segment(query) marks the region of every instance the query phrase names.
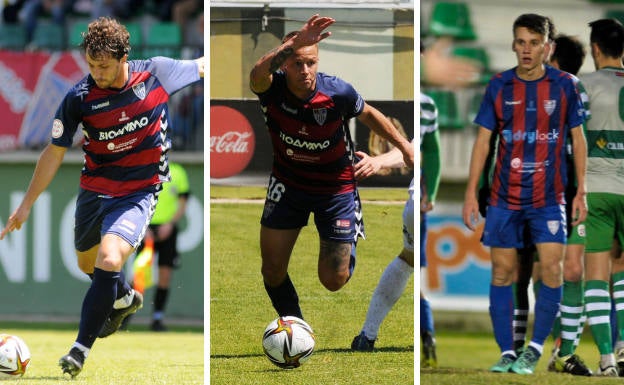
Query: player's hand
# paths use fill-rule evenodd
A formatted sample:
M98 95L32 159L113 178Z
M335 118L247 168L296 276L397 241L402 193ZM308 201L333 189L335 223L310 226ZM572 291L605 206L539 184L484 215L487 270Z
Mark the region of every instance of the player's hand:
M14 212L9 218L4 228L0 234L0 240L4 239L5 235L15 230L21 229L22 224L26 221L30 213L30 208L27 209L20 206Z
M426 213L432 211L434 207L434 203L430 201L429 202L428 194L427 196L426 194L421 197L420 202L420 210L421 214Z
M475 225L479 219L479 209L478 200L474 197L470 197L465 199L465 201L462 212L463 220L464 223L467 228L473 231L477 230Z
M588 206L587 208L586 193L577 190L577 193L574 198L572 204L572 226L575 226L585 221L587 216Z
M354 154L361 159L354 165L355 174L355 178L359 180L364 179L371 176L375 174L379 171L381 167L379 162L377 162L375 158L370 156L364 152L358 151Z
M293 38L293 42L296 47L301 47L313 45L330 36L331 32L323 31L335 22L335 19L328 17L322 17L316 14L309 19Z
M166 223L157 227L157 229L156 240L161 241L163 241L167 239L172 235L174 226L172 223Z

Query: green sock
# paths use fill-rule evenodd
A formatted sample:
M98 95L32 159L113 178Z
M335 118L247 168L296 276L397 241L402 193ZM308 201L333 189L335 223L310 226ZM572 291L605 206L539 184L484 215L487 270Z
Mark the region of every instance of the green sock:
M578 332L580 320L583 313L584 301L583 282L578 282L564 281L563 288L563 295L560 310L560 322L556 322L560 327L560 331L561 341L559 356L563 357L574 353L575 347L575 342Z
M624 335L624 311L620 310L618 311L617 309L620 308L624 309L624 272L619 272L612 275L613 289L613 296L616 308L616 315L619 339L622 339Z
M595 343L601 355L607 354L611 354L613 350L611 338L610 313L611 303L610 299L608 282L597 280L588 280L585 286L585 303L588 321Z

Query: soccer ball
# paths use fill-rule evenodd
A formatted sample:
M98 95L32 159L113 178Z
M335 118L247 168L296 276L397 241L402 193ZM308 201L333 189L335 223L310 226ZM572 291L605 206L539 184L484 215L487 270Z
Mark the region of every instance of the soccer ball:
M14 335L6 334L0 334L0 379L13 378L19 378L24 374L30 362L31 357L30 352L28 347L22 339Z
M284 369L292 369L298 367L309 359L315 347L315 337L312 328L304 321L298 317L290 316L286 316L277 318L268 325L264 331L262 343L265 354L270 361L277 366Z

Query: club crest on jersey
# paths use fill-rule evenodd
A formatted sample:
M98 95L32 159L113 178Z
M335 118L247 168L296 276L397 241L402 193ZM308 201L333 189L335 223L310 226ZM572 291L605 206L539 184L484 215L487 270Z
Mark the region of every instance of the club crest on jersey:
M555 220L549 220L551 221L547 221L547 226L550 233L554 235L557 234L558 230L559 230L560 222Z
M327 109L325 108L322 108L318 109L313 109L313 115L315 120L319 125L323 125L326 119L327 115Z
M146 90L144 82L142 82L133 86L132 89L134 93L139 99L144 100L146 96Z
M557 101L555 100L544 100L543 103L544 108L546 112L549 116L553 113L556 107L557 103Z

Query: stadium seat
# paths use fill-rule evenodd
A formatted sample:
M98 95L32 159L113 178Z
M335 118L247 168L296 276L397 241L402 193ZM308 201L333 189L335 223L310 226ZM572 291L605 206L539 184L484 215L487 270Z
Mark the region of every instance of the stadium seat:
M143 42L143 36L142 27L139 22L126 22L124 24L130 35L130 42L131 50L129 56L132 59L137 59L142 58Z
M10 24L0 23L0 49L19 50L23 50L26 43L26 32L24 26L21 24Z
M460 115L456 96L454 92L448 90L436 89L428 89L423 92L435 101L438 111L438 125L441 130L459 130L464 128L465 124Z
M165 56L175 58L180 58L181 56L182 35L180 26L173 22L156 22L149 27L149 29L143 43L143 57L146 58L157 56Z
M33 36L32 43L35 49L51 50L55 50L55 51L64 49L64 44L65 42L63 26L50 22L42 22L38 23Z
M481 47L459 46L455 46L453 49L453 53L454 55L470 59L476 62L480 65L482 69L482 73L478 82L480 84L486 84L489 80L492 74L490 67L488 54L485 48Z
M605 18L612 18L624 23L624 10L608 9L605 14Z
M70 27L68 35L67 48L70 49L79 49L80 44L81 44L83 39L82 37L82 33L87 31L88 23L87 21L80 21L76 22Z
M475 40L477 37L472 25L468 3L462 2L436 2L433 7L429 27L430 34L437 37L444 36L448 36L460 40Z

